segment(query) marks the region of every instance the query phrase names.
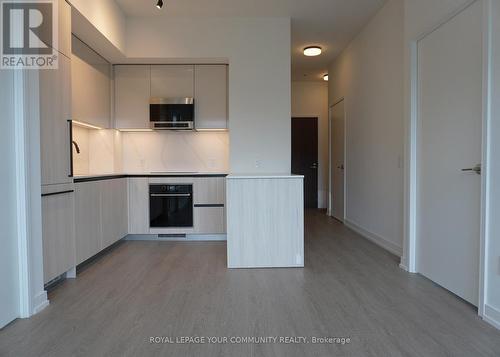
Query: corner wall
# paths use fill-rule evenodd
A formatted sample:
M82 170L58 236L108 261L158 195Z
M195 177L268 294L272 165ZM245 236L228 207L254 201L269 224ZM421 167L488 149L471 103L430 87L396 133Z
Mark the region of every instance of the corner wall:
M485 281L486 286L484 318L500 329L500 222L498 218L500 214L500 114L500 76L500 2L493 0L491 14L493 21L492 36L493 34L491 60L492 64L491 93L491 116L492 120L490 128L490 160L488 167L490 178L489 225L488 227L489 237L486 243L487 248Z
M2 181L0 188L0 194L2 198L0 206L0 240L1 244L0 255L0 328L1 328L20 315L19 296L18 247L16 221L16 213L17 209L16 198L17 186L16 182L15 123L13 94L14 90L14 70L0 70L0 106L2 110L0 116L0 167L0 174Z
M128 18L127 29L127 57L134 59L141 58L173 60L179 59L199 61L204 58L227 58L229 65L229 107L230 169L231 173L280 173L289 174L291 169L291 74L290 51L290 18L223 18L171 19L167 22L162 18Z
M294 81L292 84L292 117L318 117L318 158L319 162L318 173L318 204L319 208L327 208L328 204L329 178L329 151L328 96L328 83L324 82L302 81Z
M403 191L404 175L403 166L404 130L403 41L404 19L404 3L399 0L389 0L334 62L329 69L329 106L345 97L346 123L346 223L392 252L401 255L403 251Z

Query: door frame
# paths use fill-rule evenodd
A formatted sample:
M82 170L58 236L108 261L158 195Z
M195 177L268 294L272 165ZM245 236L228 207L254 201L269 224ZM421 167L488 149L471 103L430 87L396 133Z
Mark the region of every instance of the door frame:
M342 96L331 104L329 107L328 116L328 133L329 143L328 147L329 151L328 153L329 163L329 181L328 185L329 189L328 204L328 216L333 217L333 208L332 203L333 187L332 182L333 176L332 153L332 125L333 127L332 119L333 119L331 114L334 107L344 101L344 196L343 223L346 219L347 213L347 175L348 171L347 158L347 119L346 102L345 97Z
M491 89L492 59L492 0L468 0L465 4L431 28L410 41L410 91L409 106L405 123L405 190L404 239L404 253L400 267L412 273L418 273L417 260L417 242L418 238L417 231L418 213L417 209L418 201L418 175L419 159L418 155L419 143L419 125L420 121L418 109L419 94L418 65L418 46L420 41L433 32L450 21L477 1L483 1L483 82L482 139L482 156L483 174L481 178L481 207L480 230L479 267L479 288L478 311L479 316L483 316L486 303L485 296L485 275L487 270L486 249L490 235L487 229L490 217L488 213L491 177L488 168L491 161L489 130L491 123L491 109L492 93Z
M316 196L317 194L318 207L318 209L320 204L319 201L319 192L320 180L321 178L319 174L319 168L321 164L320 159L320 149L319 144L320 134L319 130L320 126L320 119L321 115L317 114L312 114L314 115L292 115L290 124L292 124L293 119L297 118L298 119L316 119L317 123L317 141L318 145L317 164L318 167L317 172L317 191Z

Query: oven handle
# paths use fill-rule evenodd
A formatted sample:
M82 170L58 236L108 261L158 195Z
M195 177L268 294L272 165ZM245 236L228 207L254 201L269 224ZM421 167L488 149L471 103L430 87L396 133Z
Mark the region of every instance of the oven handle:
M150 197L189 197L192 195L188 193L185 194L150 194Z

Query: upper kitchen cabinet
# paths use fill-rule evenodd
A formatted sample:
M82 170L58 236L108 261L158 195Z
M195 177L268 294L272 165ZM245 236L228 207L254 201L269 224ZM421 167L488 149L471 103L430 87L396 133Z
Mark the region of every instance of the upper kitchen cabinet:
M72 119L94 125L103 128L109 128L111 120L111 65L103 58L75 36L72 36L72 55L71 59L72 89Z
M194 97L194 65L151 65L151 97L168 98L177 98Z
M149 128L149 109L150 87L150 65L114 65L114 76L115 112L114 116L115 122L115 128L120 129L145 129Z
M227 74L227 65L195 65L195 125L196 129L218 129L223 130L228 128L228 110L227 99L228 95Z
M41 177L42 185L49 185L69 183L72 182L71 162L70 155L71 151L70 142L69 125L68 121L71 117L71 63L70 59L64 56L59 56L59 64L58 69L52 70L45 70L39 71L40 105L40 135L41 157Z
M58 6L58 44L54 46L54 50L55 49L64 55L69 58L71 57L71 6L64 0L57 0Z

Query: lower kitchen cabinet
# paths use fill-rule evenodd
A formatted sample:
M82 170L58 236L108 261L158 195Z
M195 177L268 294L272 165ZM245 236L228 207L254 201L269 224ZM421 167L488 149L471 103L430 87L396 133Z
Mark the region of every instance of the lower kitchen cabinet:
M62 191L44 194L42 198L43 253L44 283L48 282L71 269L75 266L75 238L74 215L74 194L73 190Z
M86 182L75 184L75 214L76 248L76 253L77 265L96 254L101 250L101 239L102 241L101 225L100 182Z
M223 206L219 207L198 207L194 206L194 226L196 234L225 234L226 230L225 215L225 209Z
M128 234L150 234L149 228L150 224L149 219L149 178L129 178L128 196L129 202L128 213L129 219Z
M98 181L75 183L75 201L76 250L77 264L81 263L122 238L127 235L128 228L127 199L127 178Z
M127 178L120 179L101 181L101 215L102 237L102 248L106 248L128 234L128 224L127 219L128 215L127 184Z

